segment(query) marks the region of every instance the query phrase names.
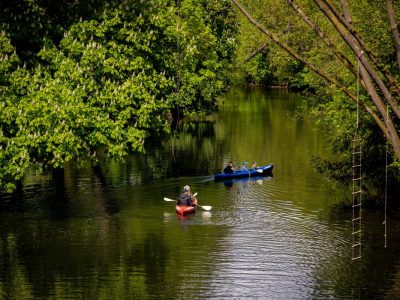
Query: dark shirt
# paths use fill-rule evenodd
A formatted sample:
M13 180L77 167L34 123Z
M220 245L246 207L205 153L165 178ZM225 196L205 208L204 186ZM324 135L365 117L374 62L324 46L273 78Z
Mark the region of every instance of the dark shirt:
M228 165L228 166L224 168L223 172L227 174L232 174L234 172L231 166Z
M177 204L177 205L182 206L193 206L191 197L187 194L186 193L182 193L179 197Z

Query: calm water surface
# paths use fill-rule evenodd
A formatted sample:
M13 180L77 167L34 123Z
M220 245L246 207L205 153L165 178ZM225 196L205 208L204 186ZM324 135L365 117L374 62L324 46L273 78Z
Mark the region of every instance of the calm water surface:
M4 299L193 299L216 298L238 299L245 298L268 299L400 299L400 242L396 235L400 228L398 221L388 219L388 247L384 248L383 211L363 210L363 260L351 263L351 210L341 208L341 202L349 202L351 194L347 189L330 182L314 171L309 162L309 155L319 154L329 158L326 133L315 130L309 115L306 99L285 91L273 91L234 89L221 100L219 112L203 120L187 121L181 124L174 138L152 149L145 155L128 159L126 163L104 161L99 169L68 166L63 174L43 175L33 173L26 177L23 189L13 196L2 195L0 204L0 296ZM235 162L256 160L260 164L274 163L273 177L215 183L212 174L220 170L229 159ZM163 197L175 198L186 183L199 193L200 204L214 206L211 212L199 211L193 216L180 218L175 214L173 202L163 202Z

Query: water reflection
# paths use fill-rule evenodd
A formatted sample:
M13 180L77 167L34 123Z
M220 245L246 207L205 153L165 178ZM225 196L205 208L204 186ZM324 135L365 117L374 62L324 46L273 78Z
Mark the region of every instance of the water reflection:
M317 132L308 116L307 102L298 95L280 91L235 89L228 94L220 111L208 120L185 121L179 124L179 130L171 140L161 141L144 155L128 158L126 162L105 161L98 167L86 166L81 170L70 164L63 173L45 174L31 173L15 195L1 195L0 207L0 299L62 298L195 299L201 298L318 299L364 299L399 298L400 241L396 238L400 224L389 215L388 248L383 249L382 221L380 212L364 211L364 237L363 260L351 264L351 212L337 205L349 196L349 191L326 180L314 172L307 158L309 154L329 155L323 132ZM220 171L224 163L230 161L274 162L274 176L248 178L219 183L213 181L213 174ZM199 193L199 204L214 206L210 212L200 210L188 217L178 218L173 203L163 201L164 196L175 199L186 184Z
M217 181L217 183L222 183L225 187L230 188L232 188L234 184L239 184L243 187L245 187L249 184L256 184L261 185L265 182L263 181L268 181L272 179L273 175L271 172L270 174L262 176L258 176L241 178L232 179L228 179Z

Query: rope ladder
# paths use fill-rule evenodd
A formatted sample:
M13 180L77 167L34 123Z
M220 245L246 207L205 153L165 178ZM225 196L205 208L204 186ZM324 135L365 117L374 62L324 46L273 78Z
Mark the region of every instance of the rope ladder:
M356 136L353 140L353 167L352 198L352 260L356 260L361 258L362 242L362 235L361 237L362 229L362 199L362 139Z
M354 137L352 141L352 156L353 160L352 173L352 261L359 259L361 259L362 255L362 140L358 133L359 126L360 122L359 111L359 93L360 71L360 57L364 54L362 52L357 58L358 67L357 78L357 110L356 131Z

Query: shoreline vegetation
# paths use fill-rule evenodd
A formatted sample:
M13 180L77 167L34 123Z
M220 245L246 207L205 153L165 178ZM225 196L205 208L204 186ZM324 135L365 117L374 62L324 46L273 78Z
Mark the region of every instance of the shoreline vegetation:
M290 90L290 88L288 84L277 84L269 85L271 84L254 83L245 83L247 84L243 84L247 87L261 87L269 89L285 89Z

